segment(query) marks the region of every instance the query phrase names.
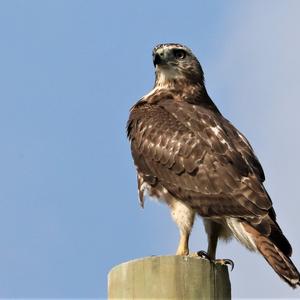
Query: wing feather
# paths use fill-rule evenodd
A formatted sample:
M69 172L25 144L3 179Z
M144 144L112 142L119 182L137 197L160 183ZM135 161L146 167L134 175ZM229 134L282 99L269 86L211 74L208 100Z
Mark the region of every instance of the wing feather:
M271 201L261 183L264 177L261 167L251 147L245 138L219 113L207 108L185 102L177 102L173 100L163 100L155 104L146 103L137 105L132 109L128 125L128 134L131 141L133 158L140 173L156 178L171 193L180 199L187 202L203 216L240 216L247 217L264 216L272 206Z

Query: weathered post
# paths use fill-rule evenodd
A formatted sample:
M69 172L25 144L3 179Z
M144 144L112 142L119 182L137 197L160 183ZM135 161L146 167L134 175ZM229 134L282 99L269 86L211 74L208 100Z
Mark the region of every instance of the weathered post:
M198 257L182 256L153 256L126 262L116 266L111 270L108 276L108 298L111 299L208 299L231 299L231 289L227 266L211 263L207 260Z

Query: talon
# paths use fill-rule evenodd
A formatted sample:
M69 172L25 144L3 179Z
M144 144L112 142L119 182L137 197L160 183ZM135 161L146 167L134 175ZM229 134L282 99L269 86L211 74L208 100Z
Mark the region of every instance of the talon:
M231 272L234 268L234 262L230 259L212 259L208 254L208 253L202 250L197 252L196 251L195 255L200 257L204 259L206 259L211 262L216 264L217 263L221 264L222 265L231 266Z
M201 258L209 260L211 263L212 261L212 260L208 254L208 253L202 250L197 252L196 251L197 256L201 257Z
M230 259L218 259L214 261L216 262L214 263L218 263L222 265L230 265L231 267L231 272L234 268L234 262Z
M234 267L234 262L232 260L228 259L226 259L225 265L230 265L231 267L231 271L233 271Z

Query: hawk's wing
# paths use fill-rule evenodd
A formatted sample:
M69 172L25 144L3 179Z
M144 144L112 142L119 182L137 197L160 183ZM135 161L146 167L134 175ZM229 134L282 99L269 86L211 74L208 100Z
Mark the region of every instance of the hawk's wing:
M272 206L271 201L261 183L264 179L263 171L247 140L219 113L201 106L172 100L163 100L155 104L139 103L132 109L128 125L128 133L131 140L132 152L136 166L141 173L150 179L149 183L158 181L171 193L183 201L187 202L203 216L231 216L252 217L266 215Z
M292 248L282 233L277 223L271 200L263 186L264 175L260 164L247 140L218 112L202 106L171 100L163 100L155 104L149 104L142 101L137 103L132 109L128 123L128 135L131 141L132 154L139 173L148 184L154 186L158 183L168 190L174 196L190 205L201 215L205 217L235 217L248 223L259 232L274 242L287 256L291 256Z

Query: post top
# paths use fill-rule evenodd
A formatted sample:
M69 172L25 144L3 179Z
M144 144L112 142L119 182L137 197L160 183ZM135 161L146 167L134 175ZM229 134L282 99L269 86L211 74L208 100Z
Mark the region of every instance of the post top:
M170 298L175 299L230 299L231 295L231 290L227 266L211 262L200 257L168 255L166 256L152 256L136 259L116 265L109 273L108 278L108 293L109 299L139 299L143 298L164 299Z

